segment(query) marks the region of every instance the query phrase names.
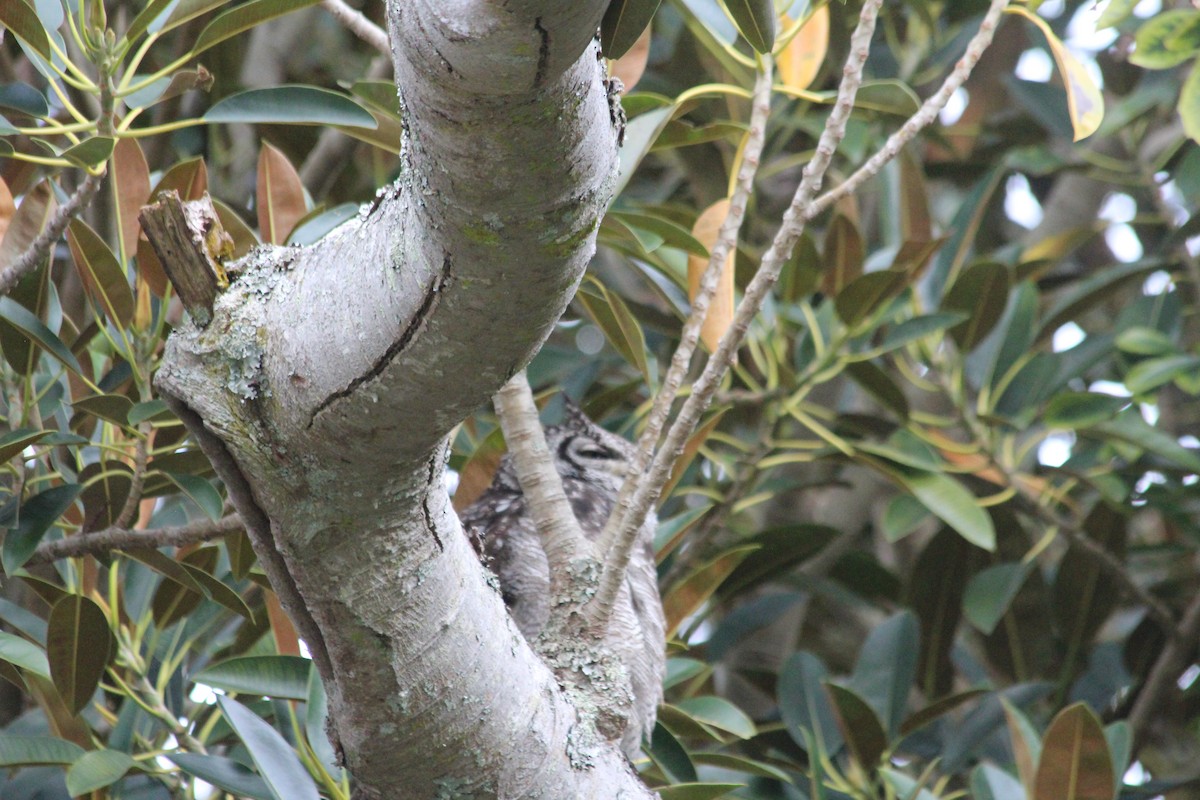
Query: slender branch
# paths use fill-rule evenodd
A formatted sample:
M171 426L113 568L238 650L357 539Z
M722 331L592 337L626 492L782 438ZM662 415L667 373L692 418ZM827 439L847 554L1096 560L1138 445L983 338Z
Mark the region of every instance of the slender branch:
M1180 634L1167 642L1146 679L1128 716L1133 745L1131 752L1135 758L1145 740L1147 729L1154 715L1160 711L1168 689L1175 684L1195 649L1197 641L1200 637L1200 593L1196 594L1185 612L1178 630Z
M231 514L214 522L207 519L195 521L182 526L142 530L131 530L114 526L96 532L71 536L55 541L41 544L26 564L30 565L49 562L63 558L87 555L101 555L116 550L150 549L168 546L180 546L211 540L245 528L239 515Z
M626 531L633 496L660 440L663 428L697 345L705 318L728 256L735 246L744 218L765 139L765 130L770 108L772 73L771 61L765 59L756 81L750 124L737 181L725 219L720 228L686 322L669 368L657 393L644 430L639 439L637 451L600 540L600 552L607 554L622 531ZM641 526L631 526L634 531Z
M143 423L141 431L141 437L136 440L133 472L130 489L124 505L114 523L113 528L127 528L134 520L135 513L142 498L148 458L147 439L150 425Z
M877 16L883 0L869 0L864 5L856 28L851 37L849 54L835 104L791 204L784 215L781 227L735 313L734 321L724 335L668 431L664 442L655 455L648 474L638 484L627 511L619 525L613 546L606 556L604 572L594 605L593 619L598 623L608 618L629 561L639 528L665 485L675 459L729 369L736 350L787 260L807 221L803 213L815 195L840 141L844 136L868 55Z
M864 182L878 173L884 165L896 157L905 144L912 140L919 131L932 123L953 95L965 82L994 37L999 18L1007 4L1007 0L992 0L989 9L963 55L937 92L928 98L917 112L889 137L883 147L841 184L828 191L808 206L804 216L810 220L842 198L856 191Z
M530 510L549 565L551 608L569 610L569 604L562 603L570 593L568 579L573 572L572 563L581 556L593 555L591 546L585 537L566 496L538 418L538 413L525 372L521 371L506 383L493 397L509 451L513 458L520 484Z
M359 11L351 7L342 0L322 0L321 5L345 27L357 37L390 59L392 55L389 38L386 31L368 19Z
M51 221L23 253L9 266L0 273L0 296L7 295L24 276L40 265L52 247L62 235L69 223L83 206L90 202L98 189L103 177L103 173L98 174L88 174L79 186L63 205L59 207Z

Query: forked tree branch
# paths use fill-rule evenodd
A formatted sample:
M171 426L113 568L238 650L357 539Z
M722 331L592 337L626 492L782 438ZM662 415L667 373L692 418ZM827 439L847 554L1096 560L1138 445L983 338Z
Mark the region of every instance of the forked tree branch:
M56 541L40 544L27 563L29 565L50 562L58 559L86 555L103 555L115 550L132 550L187 545L211 540L245 528L239 515L234 513L214 522L208 519L198 520L181 526L141 530L132 530L114 526L95 532L71 536Z
M392 56L389 38L385 30L371 21L360 11L353 8L342 0L322 0L321 5L345 27L356 36L390 60Z

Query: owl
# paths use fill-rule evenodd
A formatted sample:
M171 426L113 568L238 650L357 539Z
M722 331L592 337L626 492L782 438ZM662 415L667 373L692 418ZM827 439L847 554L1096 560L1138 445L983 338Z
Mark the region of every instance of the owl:
M518 480L510 455L503 458L491 485L474 503L462 511L461 522L472 541L482 542L483 560L497 576L510 615L525 638L531 643L548 620L550 607L548 562ZM665 664L664 619L652 544L656 521L652 513L640 529L624 583L615 604L606 640L629 673L635 703L621 742L622 749L631 760L638 754L641 738L650 736L661 696ZM635 449L628 441L599 427L568 400L565 422L545 429L546 441L583 534L593 542L600 536L611 511Z

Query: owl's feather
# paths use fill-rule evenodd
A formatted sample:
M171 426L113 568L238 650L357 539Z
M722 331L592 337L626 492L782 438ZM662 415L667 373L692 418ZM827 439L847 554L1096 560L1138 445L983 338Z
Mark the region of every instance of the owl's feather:
M482 540L485 563L496 573L510 615L525 638L532 642L549 617L549 566L509 455L504 457L490 487L460 515L463 525L473 540ZM665 667L664 636L665 626L652 545L656 521L652 514L642 528L628 568L627 578L615 604L606 640L629 673L634 702L631 718L622 738L622 748L631 759L637 754L642 737L650 737L661 695ZM632 444L596 425L570 404L565 423L545 429L547 442L567 498L587 539L594 540L601 534L634 451Z

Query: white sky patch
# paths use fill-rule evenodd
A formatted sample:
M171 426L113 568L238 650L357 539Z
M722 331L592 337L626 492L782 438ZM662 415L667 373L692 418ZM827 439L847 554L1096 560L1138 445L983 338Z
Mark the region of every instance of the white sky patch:
M1095 381L1088 387L1089 391L1117 397L1127 398L1132 396L1129 390L1122 384L1110 381Z
M1089 51L1093 53L1109 47L1117 38L1119 34L1114 28L1108 28L1104 30L1096 30L1096 24L1101 10L1091 3L1085 3L1077 11L1068 25L1066 33L1066 44L1073 50Z
M1062 15L1065 9L1065 4L1063 0L1046 0L1038 6L1037 13L1042 17L1046 19L1056 19Z
M1134 15L1144 19L1154 15L1161 11L1162 5L1161 0L1143 0L1134 7Z
M1126 224L1115 224L1108 227L1104 234L1106 243L1117 259L1124 263L1130 263L1140 260L1144 254L1144 250L1140 241L1132 227Z
M453 495L456 491L460 480L460 475L458 471L448 468L444 472L444 483L446 490L449 495Z
M1185 486L1191 486L1195 485L1200 482L1200 475L1193 474L1185 476L1181 479L1181 483Z
M968 92L965 88L959 87L952 95L939 114L939 120L944 125L952 125L959 120L967 107L969 103L970 97Z
M1181 690L1187 690L1200 676L1200 666L1192 663L1178 679L1177 684Z
M1017 77L1028 81L1045 83L1049 81L1053 73L1054 66L1051 56L1042 48L1032 48L1023 52L1019 58L1015 71Z
M1191 448L1200 448L1200 439L1192 435L1184 435L1178 439L1179 444L1184 447Z
M1139 479L1135 486L1135 491L1140 494L1144 493L1153 485L1160 485L1166 483L1166 478L1161 473L1154 471L1148 471Z
M580 327L575 336L575 342L578 349L585 355L596 355L603 349L604 343L604 335L595 325L587 324Z
M1149 403L1141 403L1139 406L1140 413L1145 421L1152 426L1157 424L1160 416L1160 412L1157 406Z
M1006 181L1005 212L1008 218L1027 229L1032 229L1040 223L1044 215L1041 205L1032 192L1027 178L1023 175L1018 173L1010 176Z
M1117 223L1127 223L1133 220L1137 212L1136 201L1129 195L1115 191L1106 197L1098 214L1101 219Z
M1164 204L1171 214L1175 225L1180 226L1184 224L1190 216L1187 201L1175 181L1170 179L1169 173L1159 172L1154 175L1155 182L1160 186L1159 192Z
M1070 349L1081 343L1086 337L1085 333L1075 322L1068 322L1058 328L1054 333L1052 339L1052 347L1054 352L1062 352Z
M1161 294L1174 289L1174 284L1168 272L1162 270L1158 270L1150 274L1143 283L1143 293L1147 296L1152 296Z
M298 642L300 654L303 658L310 659L312 658L310 650L305 641L299 638Z
M199 704L212 705L216 703L216 699L219 694L224 695L223 691L213 688L201 683L195 683L192 690L189 695L189 699L193 702Z
M1130 765L1123 776L1123 780L1126 785L1133 786L1142 785L1150 780L1150 776L1141 763L1136 761Z
M1051 467L1059 467L1069 459L1075 439L1072 433L1056 433L1045 439L1038 447L1037 458L1040 464Z

